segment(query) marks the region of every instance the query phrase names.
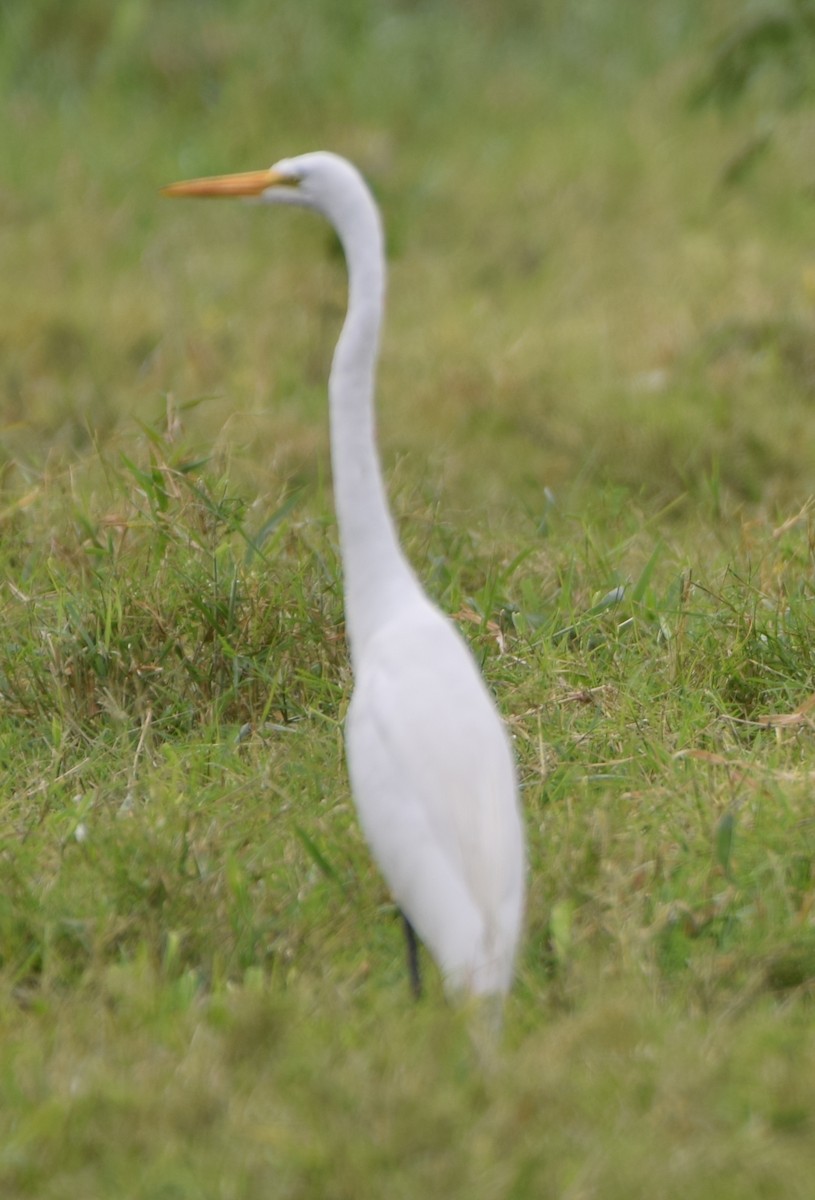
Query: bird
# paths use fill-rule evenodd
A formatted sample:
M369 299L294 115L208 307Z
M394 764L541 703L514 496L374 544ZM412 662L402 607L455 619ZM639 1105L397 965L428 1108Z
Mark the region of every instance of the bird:
M375 430L374 392L386 287L386 260L380 211L363 176L349 160L328 151L318 151L280 160L268 169L182 181L162 190L171 197L243 197L264 203L294 205L318 212L333 226L344 252L348 277L347 308L329 371L328 397L332 477L342 565L346 631L354 684L345 720L345 748L351 791L364 837L404 919L411 988L421 994L417 937L440 968L447 995L461 1001L487 999L500 1010L512 983L524 916L525 848L515 760L510 739L470 649L454 624L430 599L402 550L386 495Z

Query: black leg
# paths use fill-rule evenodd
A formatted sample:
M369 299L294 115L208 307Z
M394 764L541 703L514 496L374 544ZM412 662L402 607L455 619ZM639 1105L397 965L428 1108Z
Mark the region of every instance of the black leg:
M416 933L406 915L402 912L402 918L405 932L407 949L407 962L411 991L415 1000L421 999L422 987L419 958L419 944Z

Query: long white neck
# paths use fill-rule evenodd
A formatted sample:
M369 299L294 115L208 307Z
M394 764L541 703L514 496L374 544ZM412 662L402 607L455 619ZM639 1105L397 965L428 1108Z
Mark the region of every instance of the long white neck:
M404 604L422 590L401 549L387 502L376 446L374 410L374 381L385 295L385 264L381 223L373 200L364 185L356 194L347 220L337 220L337 231L343 244L349 275L348 312L335 350L329 382L331 453L335 501L343 559L346 622L352 662L356 670L365 642Z

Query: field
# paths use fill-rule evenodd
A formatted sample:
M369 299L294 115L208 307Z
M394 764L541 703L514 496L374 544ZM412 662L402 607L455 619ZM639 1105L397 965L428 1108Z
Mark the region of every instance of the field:
M0 540L3 634L0 650L0 1193L6 1199L229 1200L385 1197L741 1200L812 1197L815 1172L815 585L815 242L815 14L810 3L749 10L729 0L460 3L138 0L32 0L0 9L4 166L0 195ZM163 200L159 188L180 177L262 167L283 156L323 147L355 159L379 197L388 233L391 293L378 388L379 435L389 492L405 547L429 591L468 637L513 736L522 783L529 863L526 931L500 1049L485 1062L426 958L427 995L415 1006L408 991L399 920L357 828L343 762L342 723L351 689L329 468L325 382L345 303L345 269L333 234L309 213Z

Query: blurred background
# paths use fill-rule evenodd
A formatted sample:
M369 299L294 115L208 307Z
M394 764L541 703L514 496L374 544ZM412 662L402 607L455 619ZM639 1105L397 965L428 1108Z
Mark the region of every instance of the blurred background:
M169 420L188 453L223 452L249 488L326 474L325 379L344 304L345 278L334 237L313 217L233 205L169 203L158 189L175 178L262 167L287 154L327 147L353 158L369 178L385 213L391 263L390 307L380 382L380 438L396 487L440 479L450 505L539 510L545 489L620 486L669 502L680 494L723 489L739 501L775 503L813 490L812 406L815 399L815 107L815 4L702 0L505 1L289 0L162 0L29 0L0 8L0 84L4 127L0 219L0 459L6 493L13 496L41 471L86 463L94 448L126 443Z

